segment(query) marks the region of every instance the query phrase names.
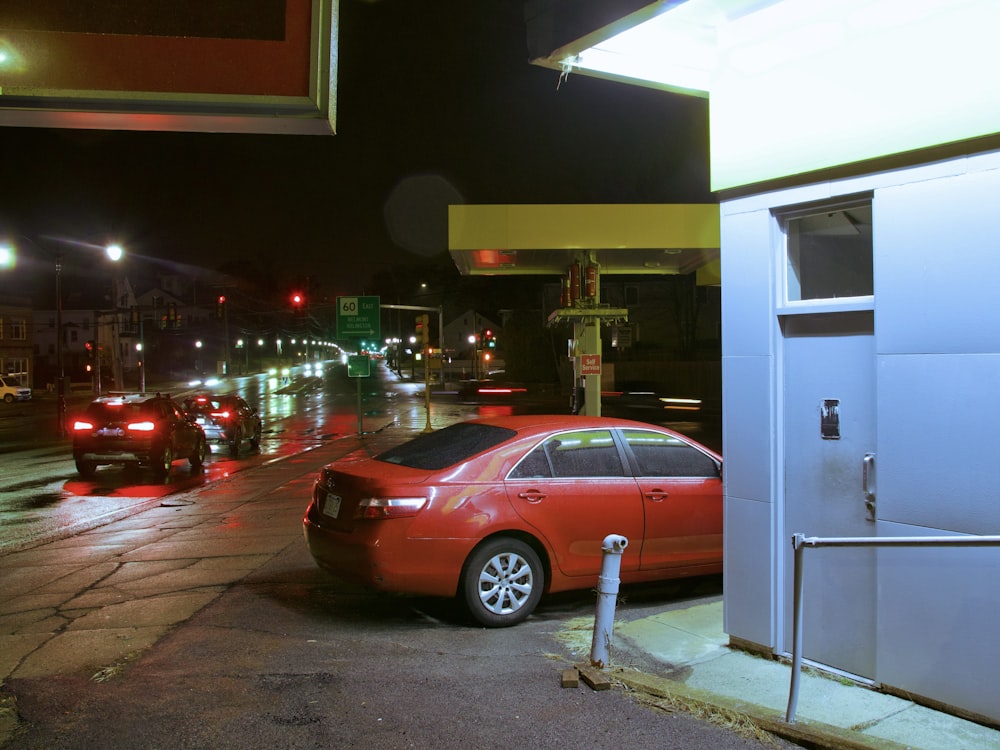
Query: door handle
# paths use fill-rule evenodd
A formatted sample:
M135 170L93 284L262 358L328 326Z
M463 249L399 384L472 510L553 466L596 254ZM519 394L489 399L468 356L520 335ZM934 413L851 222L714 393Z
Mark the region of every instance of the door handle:
M668 492L659 489L655 489L645 493L646 498L653 502L661 502L669 496Z
M535 504L539 503L546 495L545 493L535 490L530 490L528 491L518 493L518 497L530 503Z
M876 495L875 458L875 453L866 453L863 459L862 486L867 514L867 520L876 521L876 508L877 504Z

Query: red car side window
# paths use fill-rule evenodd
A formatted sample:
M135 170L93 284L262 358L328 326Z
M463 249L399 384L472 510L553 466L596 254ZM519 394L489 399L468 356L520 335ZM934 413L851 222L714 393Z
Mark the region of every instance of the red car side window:
M543 445L552 466L552 476L562 478L581 477L618 477L625 476L625 471L616 445L609 430L595 429L560 434L549 439Z

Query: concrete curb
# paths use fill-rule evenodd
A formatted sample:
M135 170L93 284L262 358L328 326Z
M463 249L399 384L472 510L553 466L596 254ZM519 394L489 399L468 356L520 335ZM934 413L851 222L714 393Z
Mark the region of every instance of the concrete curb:
M804 720L791 724L785 723L783 714L745 701L731 699L696 688L686 686L682 683L648 674L624 669L614 669L607 672L611 677L631 690L684 704L701 706L711 711L729 712L747 717L756 725L766 731L795 743L826 750L904 750L909 746L878 738L862 739L857 733L820 722Z

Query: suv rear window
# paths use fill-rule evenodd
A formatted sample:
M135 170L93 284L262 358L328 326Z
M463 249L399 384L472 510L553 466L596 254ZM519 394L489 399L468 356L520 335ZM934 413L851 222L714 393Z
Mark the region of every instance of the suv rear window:
M428 470L439 470L459 463L483 451L493 447L515 436L517 431L492 425L465 423L457 423L438 431L421 435L410 441L390 449L376 456L375 459L412 468Z
M133 419L140 416L149 417L159 417L161 413L155 400L140 403L118 402L93 402L86 408L86 413L98 419L106 421L124 421Z

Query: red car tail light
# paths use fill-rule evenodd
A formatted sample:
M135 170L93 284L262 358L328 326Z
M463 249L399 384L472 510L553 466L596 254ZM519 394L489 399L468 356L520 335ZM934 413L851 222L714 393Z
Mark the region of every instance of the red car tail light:
M211 416L214 418L220 418L218 419L228 420L230 417L230 411L218 411L216 412L211 412Z
M357 514L361 519L386 519L410 517L414 516L426 505L427 499L423 497L414 497L410 498L364 498L359 501Z
M155 423L151 421L142 421L140 422L129 423L127 426L127 430L141 432L150 432L156 429Z
M92 431L94 428L94 424L90 422L80 419L76 419L72 424L72 431Z

